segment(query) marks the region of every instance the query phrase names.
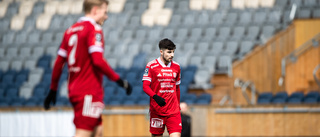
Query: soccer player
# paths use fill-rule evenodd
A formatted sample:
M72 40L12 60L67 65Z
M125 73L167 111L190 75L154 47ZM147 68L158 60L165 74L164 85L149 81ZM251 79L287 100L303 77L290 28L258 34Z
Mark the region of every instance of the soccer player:
M180 107L179 109L180 101L180 90L179 86L180 82L180 68L179 64L173 61L174 53L176 46L170 39L164 39L159 42L160 57L148 63L145 70L142 81L143 81L143 88L144 92L150 96L150 132L153 137L158 137L163 135L165 127L166 126L169 133L170 137L180 137L182 128L181 122Z
M51 103L55 104L58 84L59 79L64 65L68 65L68 70L69 76L68 81L69 99L74 109L74 122L76 129L75 137L85 137L98 136L102 137L102 121L101 114L104 107L103 99L104 95L102 82L103 80L103 74L113 81L117 82L118 85L126 89L126 94L131 94L131 86L126 80L122 80L116 72L111 68L103 57L104 45L103 35L101 26L108 17L107 13L109 4L108 0L85 0L83 4L83 8L86 16L80 18L78 21L65 31L64 36L59 49L57 58L55 62L52 74L52 82L50 86L50 91L45 100L44 107L46 110L50 108Z

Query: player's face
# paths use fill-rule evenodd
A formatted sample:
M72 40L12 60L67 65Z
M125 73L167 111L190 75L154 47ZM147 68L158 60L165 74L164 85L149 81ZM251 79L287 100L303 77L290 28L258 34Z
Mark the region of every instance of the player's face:
M167 64L172 61L172 60L174 56L174 50L162 49L164 50L160 50L161 56L164 61L165 64Z
M98 20L97 21L98 24L103 25L104 21L107 20L108 16L108 8L107 4L103 3L104 4L100 6L97 11Z

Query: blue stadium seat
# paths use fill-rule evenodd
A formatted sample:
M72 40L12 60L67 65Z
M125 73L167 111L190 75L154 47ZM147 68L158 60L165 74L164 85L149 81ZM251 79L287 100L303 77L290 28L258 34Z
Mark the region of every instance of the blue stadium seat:
M128 72L125 77L126 80L131 84L133 84L137 82L137 73L133 72Z
M23 98L15 97L17 98L13 98L11 101L10 106L17 107L22 107L24 105L25 101L25 99Z
M257 103L260 104L270 104L271 102L272 97L272 93L270 92L264 92L259 95Z
M273 97L272 102L274 104L282 104L286 103L288 96L287 92L283 91L279 92Z
M197 99L197 96L194 94L189 93L187 94L186 94L182 96L181 97L181 102L186 102L188 104L194 104Z
M40 99L36 97L32 97L28 99L27 99L24 104L24 106L30 107L34 107L40 105Z
M212 99L212 95L207 93L203 93L205 94L201 94L200 97L199 95L195 103L196 104L206 105L210 104Z
M308 93L307 94L304 98L303 101L303 103L309 104L313 104L317 103L318 100L320 96L318 91L311 91Z
M293 104L301 104L302 100L304 96L305 95L301 92L295 92L291 94L287 101L288 103Z

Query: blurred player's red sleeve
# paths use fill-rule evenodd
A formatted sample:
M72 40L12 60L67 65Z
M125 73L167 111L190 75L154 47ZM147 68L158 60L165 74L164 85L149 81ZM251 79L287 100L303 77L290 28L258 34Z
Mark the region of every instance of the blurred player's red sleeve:
M180 85L176 85L176 93L179 105L180 105Z
M152 97L155 95L155 91L154 93L150 87L151 82L146 80L144 80L143 83L143 91L148 95L151 97Z
M119 80L120 78L118 74L111 68L107 62L103 57L102 53L100 52L93 52L91 55L92 61L94 66L96 67L110 79L110 80L115 81Z
M63 71L63 67L66 60L66 59L58 55L56 60L54 66L52 73L51 83L50 88L52 90L57 91L58 85L59 80L62 72Z

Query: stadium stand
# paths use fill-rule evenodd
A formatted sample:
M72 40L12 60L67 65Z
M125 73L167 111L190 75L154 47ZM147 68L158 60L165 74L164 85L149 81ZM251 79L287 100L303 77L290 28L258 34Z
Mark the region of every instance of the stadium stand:
M111 2L109 18L103 27L106 44L105 56L111 66L119 72L121 76L126 77L135 87L135 92L140 93L129 100L123 95L118 87L108 81L104 83L106 94L114 95L114 98L105 97L106 103L112 105L146 105L149 101L139 86L144 67L147 62L158 57L157 41L165 37L172 39L178 45L175 58L182 68L182 100L192 104L210 104L212 97L206 94L197 96L188 92L190 85L196 85L195 88L210 84L210 77L215 74L226 74L234 61L242 58L258 45L265 42L280 30L284 29L292 21L289 17L291 7L294 3L298 8L295 18L307 19L312 18L320 18L319 1L314 0L224 0L118 0ZM50 76L58 47L63 35L64 30L74 23L82 15L82 1L61 0L57 1L42 1L38 0L22 1L0 1L0 69L1 75L0 106L36 106L41 104L50 82ZM280 103L316 103L319 99L319 92L308 92L304 98L301 94L293 94L288 98L284 91L271 98L269 93L260 95L258 100L259 104ZM66 87L60 84L60 89L65 88L64 94L60 95L57 105L68 105ZM65 70L60 83L65 83L67 75ZM21 100L15 99L20 97Z

